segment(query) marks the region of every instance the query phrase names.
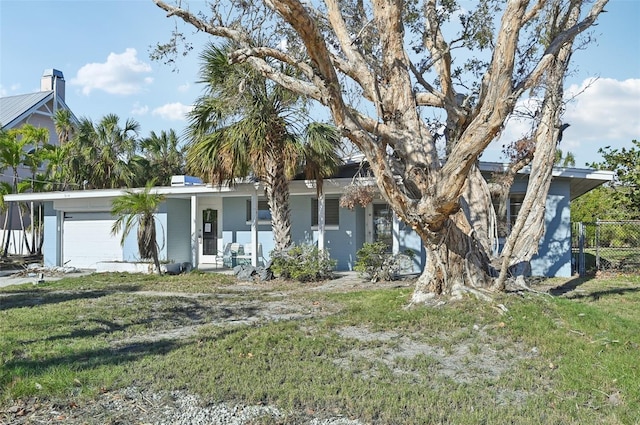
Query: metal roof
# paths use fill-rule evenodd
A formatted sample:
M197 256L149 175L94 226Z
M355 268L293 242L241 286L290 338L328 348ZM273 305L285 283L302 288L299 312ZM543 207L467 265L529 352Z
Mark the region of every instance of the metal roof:
M16 121L26 113L33 109L34 107L38 107L43 103L49 100L49 97L53 97L53 91L44 91L27 94L5 97L0 98L0 123L3 128L11 128Z

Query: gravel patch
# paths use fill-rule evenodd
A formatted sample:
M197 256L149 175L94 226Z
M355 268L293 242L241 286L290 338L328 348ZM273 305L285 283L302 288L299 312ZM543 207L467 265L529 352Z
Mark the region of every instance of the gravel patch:
M196 396L183 391L174 391L170 393L157 393L130 387L119 391L103 393L96 399L85 404L45 402L32 398L15 405L0 413L0 423L16 425L27 424L57 424L84 425L113 424L196 425L243 425L266 424L334 425L364 425L363 422L341 417L316 417L306 414L284 412L273 406L251 406L228 403L205 403Z

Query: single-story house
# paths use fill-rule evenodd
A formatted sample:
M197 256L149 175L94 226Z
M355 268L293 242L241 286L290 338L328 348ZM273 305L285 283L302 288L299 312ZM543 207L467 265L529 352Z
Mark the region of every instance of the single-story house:
M167 197L156 216L161 261L180 263L189 262L196 268L229 266L228 257L230 246L243 247L237 254L255 265L267 260L274 245L270 222L270 214L264 195L264 186L259 182L243 182L221 187L202 184L183 176L177 176L171 186L155 188ZM349 165L336 177L324 181L322 197L318 200L315 182L301 179L290 182L291 231L293 241L313 243L328 250L331 257L337 260L337 270L353 270L357 252L365 242L384 240L395 254L410 249L416 253L414 271L420 271L426 258L420 239L414 231L400 221L381 198L363 208L358 206L352 210L339 207L339 197L352 182L357 164ZM119 189L103 189L7 195L4 200L21 202L40 201L44 203L45 238L43 248L45 266L69 266L101 270L113 270L106 265L139 261L135 228L121 246L119 235L111 236L111 228L115 218L110 213L112 199L125 193ZM565 277L572 275L570 201L613 178L611 172L572 168L556 168L546 203L546 232L540 244L539 254L532 262L532 274ZM512 187L510 213L515 215L526 189L527 173L522 172ZM488 173L502 169L502 163L481 163L481 171Z

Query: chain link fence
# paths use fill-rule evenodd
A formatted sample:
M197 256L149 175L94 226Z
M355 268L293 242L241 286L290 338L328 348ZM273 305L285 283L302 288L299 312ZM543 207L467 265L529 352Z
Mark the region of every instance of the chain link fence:
M572 223L572 258L573 272L582 275L590 274L600 271L610 271L628 273L640 273L640 220L628 220L626 221L599 221L592 223Z

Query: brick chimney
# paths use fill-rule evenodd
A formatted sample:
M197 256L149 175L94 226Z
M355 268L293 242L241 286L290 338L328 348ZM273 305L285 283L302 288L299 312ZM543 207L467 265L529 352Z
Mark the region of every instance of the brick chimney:
M54 91L55 95L64 101L65 95L65 82L64 77L62 71L54 69L48 69L43 72L41 80L41 91Z

